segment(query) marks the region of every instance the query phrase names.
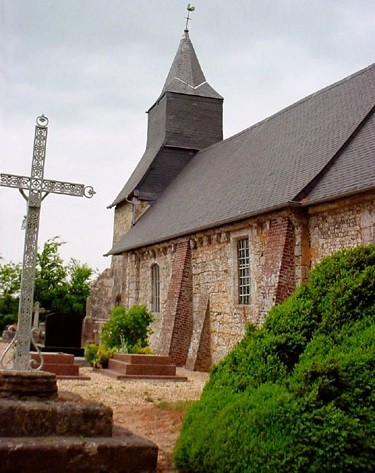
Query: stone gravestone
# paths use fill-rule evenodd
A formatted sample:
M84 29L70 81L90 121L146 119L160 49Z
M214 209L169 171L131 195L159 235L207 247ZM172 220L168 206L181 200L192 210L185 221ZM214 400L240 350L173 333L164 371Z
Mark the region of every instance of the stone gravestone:
M81 357L84 355L84 351L81 347L82 329L82 323L83 319L81 316L73 314L68 314L52 313L54 314L47 315L45 323L45 345L42 352L61 352Z

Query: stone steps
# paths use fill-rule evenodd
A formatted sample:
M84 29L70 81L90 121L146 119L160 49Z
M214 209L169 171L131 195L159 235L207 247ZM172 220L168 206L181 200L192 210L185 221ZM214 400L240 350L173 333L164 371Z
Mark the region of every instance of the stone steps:
M146 363L140 364L141 363L135 364L127 363L120 360L112 359L109 361L108 368L117 371L124 374L133 375L141 375L148 376L146 375L161 376L176 376L176 368L174 365L164 364L150 364ZM149 360L144 360L147 362Z
M82 399L71 401L58 396L56 380L56 375L48 372L14 371L0 371L0 473L151 473L156 472L158 448L154 443L118 426L114 426L112 409L102 404Z
M79 370L79 365L75 364L74 355L62 353L42 352L43 360L43 366L42 370L46 372L54 373L58 379L76 379L87 380L91 377L80 375ZM40 363L40 355L36 352L31 352L31 357L36 363Z
M114 357L110 360L117 360L126 363L134 365L146 364L149 365L172 365L171 359L168 355L134 354L115 353Z
M52 437L57 436L108 437L112 437L113 418L111 409L103 404L98 404L82 402L56 401L57 400L42 402L36 400L23 402L12 399L3 399L0 403L0 439L11 437Z
M87 438L77 437L16 437L0 438L0 473L33 473L37 472L70 473L82 472L89 473L100 473L104 472L117 473L129 472L142 473L155 471L157 462L157 447L152 442L137 436L124 429L122 435L108 438L96 437Z
M116 353L113 358L109 360L108 367L107 369L99 369L100 372L108 376L121 380L130 379L128 380L145 379L176 381L187 381L187 377L179 376L176 373L176 366L172 364L169 356L161 355L152 355L126 354Z
M118 380L158 380L169 381L178 382L176 381L186 382L189 378L181 376L151 375L137 375L121 374L121 372L111 369L97 369L95 370L105 375Z

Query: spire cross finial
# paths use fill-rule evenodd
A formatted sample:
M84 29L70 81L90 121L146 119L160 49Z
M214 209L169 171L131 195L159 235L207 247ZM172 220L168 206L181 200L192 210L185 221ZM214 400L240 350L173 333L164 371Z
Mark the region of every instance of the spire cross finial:
M189 3L187 6L187 10L188 12L187 17L185 17L187 21L186 20L185 32L188 32L188 22L191 21L190 14L190 12L194 11L195 9L196 8Z

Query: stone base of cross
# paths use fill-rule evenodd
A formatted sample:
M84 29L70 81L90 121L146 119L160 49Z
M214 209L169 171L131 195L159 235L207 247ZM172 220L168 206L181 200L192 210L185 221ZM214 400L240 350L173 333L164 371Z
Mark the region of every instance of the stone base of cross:
M91 198L96 193L92 187L74 183L44 179L44 171L48 125L48 119L42 115L36 120L32 164L30 177L8 174L0 174L0 186L9 187L18 189L27 201L27 214L24 250L17 329L16 335L0 359L0 368L7 370L25 371L42 369L43 365L42 354L40 363L36 368L30 358L30 346L33 341L32 332L32 319L35 278L40 212L42 200L50 193L62 194L72 196ZM14 348L13 362L6 365L4 361L8 352Z

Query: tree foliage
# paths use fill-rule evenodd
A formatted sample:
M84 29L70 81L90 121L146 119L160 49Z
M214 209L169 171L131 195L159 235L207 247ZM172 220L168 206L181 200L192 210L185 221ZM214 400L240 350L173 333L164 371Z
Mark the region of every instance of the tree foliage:
M56 312L74 314L83 316L85 312L86 300L90 292L90 281L95 272L88 265L83 264L72 258L67 265L60 256L60 249L64 242L60 241L59 237L55 237L46 241L41 252L37 253L37 261L34 294L34 301L38 301L47 313ZM7 264L0 264L0 331L7 324L17 320L22 264L11 262Z
M0 263L0 327L1 325L1 316L6 317L6 323L9 324L15 322L18 310L18 296L20 288L21 270L21 265L11 262L7 264Z
M287 301L271 310L262 329L249 328L246 336L230 354L214 368L200 400L192 408L186 418L174 454L176 466L183 472L328 472L369 472L375 470L375 414L374 407L375 379L373 375L375 366L375 245L340 252L324 260L312 272L307 284L299 288Z
M47 311L52 312L67 313L80 315L84 315L85 311L86 300L90 292L90 278L95 272L89 267L72 258L68 264L64 263L59 253L61 245L65 244L56 237L47 241L44 245L42 252L38 253L35 283L34 300L38 301Z

